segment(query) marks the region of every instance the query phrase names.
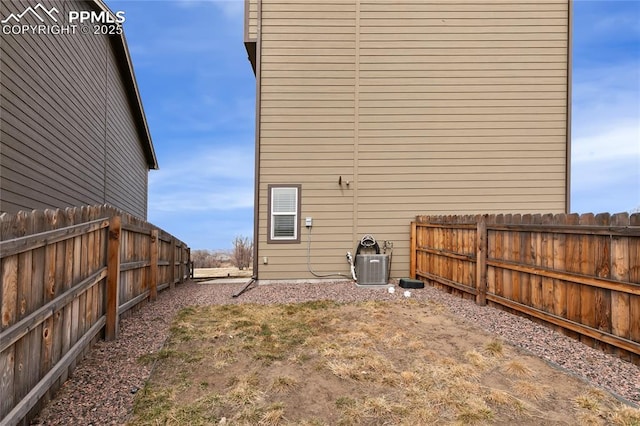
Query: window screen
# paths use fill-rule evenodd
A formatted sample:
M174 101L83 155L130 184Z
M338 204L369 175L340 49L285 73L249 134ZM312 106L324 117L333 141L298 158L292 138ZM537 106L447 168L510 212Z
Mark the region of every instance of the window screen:
M298 225L299 187L272 187L270 195L270 240L298 240Z

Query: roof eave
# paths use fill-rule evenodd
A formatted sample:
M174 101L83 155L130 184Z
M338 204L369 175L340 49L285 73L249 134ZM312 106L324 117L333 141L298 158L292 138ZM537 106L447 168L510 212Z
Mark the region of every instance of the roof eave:
M136 121L138 134L140 138L145 154L149 170L158 170L158 163L141 99L133 67L124 32L119 35L110 36L110 40L112 44L125 85L130 104ZM92 0L92 5L101 11L113 13L102 0Z
M256 74L256 41L254 40L244 41L245 47L248 55L248 59L250 62L255 76Z

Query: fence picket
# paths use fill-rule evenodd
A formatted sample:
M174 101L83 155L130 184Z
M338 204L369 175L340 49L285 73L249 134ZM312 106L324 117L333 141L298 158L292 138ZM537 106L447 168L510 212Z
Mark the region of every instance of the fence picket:
M553 293L553 313L562 317L566 317L567 313L567 286L565 281L558 279L552 279ZM565 259L566 235L559 233L554 233L548 236L553 240L553 257L552 266L555 271L565 271ZM564 215L556 215L552 217L548 214L549 218L545 221L555 224L553 225L562 225L565 219Z
M502 259L503 253L505 249L503 244L504 238L504 232L497 230L494 231L495 237L495 259L497 260ZM494 267L495 281L495 294L499 296L504 296L503 277L502 270ZM498 225L500 224L504 224L504 216L500 214L495 217L494 223Z
M631 338L632 310L632 295L624 293L613 291L611 295L612 301L611 317L612 333L620 337ZM611 262L610 273L612 278L627 281L630 279L628 266L629 258L629 250L628 237L611 236ZM623 226L629 223L626 215L615 214L610 218L611 224Z
M527 315L582 341L589 345L617 353L636 363L640 363L640 262L640 216L599 214L513 215L486 216L486 231L479 232L482 216L471 217L465 216L416 217L412 246L416 249L417 277L425 279L432 285L466 297L475 295L478 302L482 302L486 289L486 299L495 305ZM470 268L468 272L459 273L456 268L462 263ZM478 227L474 230L459 224L476 222ZM424 266L419 259L426 259ZM486 266L482 264L486 254Z
M521 263L520 241L521 239L520 232L510 232L510 247L511 249L510 254L512 262ZM517 302L521 302L521 287L520 289L521 276L521 272L512 272L511 277L511 299ZM521 224L521 214L513 214L511 221L512 224Z
M519 262L530 265L533 264L532 241L533 239L532 232L520 232L520 258ZM531 305L532 289L530 274L522 273L520 275L520 292L521 302L526 305ZM521 224L532 224L533 218L531 214L523 214L521 220Z
M151 284L151 268L159 270L161 260L156 258L155 265L150 265L151 252L149 240L154 229L144 221L125 214L109 206L87 206L79 208L0 214L0 239L2 246L0 261L0 340L6 344L0 355L0 423L8 416L10 423L18 422L18 416L26 416L21 423L27 423L39 407L40 401L49 400L50 391L59 388L95 339L95 333L106 325L105 310L108 252L108 225L113 217L121 215L142 230L131 237L132 256L142 265L130 269L129 291L124 294L135 296L143 295ZM185 244L176 240L175 249L182 265L188 262L189 250ZM135 298L121 300L120 310L128 309L136 304ZM162 246L158 238L158 250ZM119 271L112 275L119 277Z
M542 278L538 275L534 275L530 277L531 293L531 304L535 309L543 309L543 301ZM532 238L532 256L531 260L533 265L537 267L542 267L542 250L543 232L534 232ZM542 216L536 213L533 217L533 223L538 225L542 224Z
M580 322L591 327L595 327L595 288L588 286L580 286L580 299L581 303L580 314ZM595 271L593 263L593 255L595 251L594 239L590 236L581 235L580 238L580 272L584 275L593 275ZM580 225L595 225L595 216L592 214L584 214L580 216ZM593 339L587 336L581 336L580 340L591 346L595 343Z

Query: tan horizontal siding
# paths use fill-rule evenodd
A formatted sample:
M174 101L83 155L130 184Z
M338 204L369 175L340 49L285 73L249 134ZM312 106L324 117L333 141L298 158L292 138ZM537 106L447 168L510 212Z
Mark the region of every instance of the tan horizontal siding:
M483 171L477 174L464 174L454 173L446 174L436 173L418 176L414 173L409 173L404 169L394 171L398 172L394 175L388 174L381 176L381 169L372 169L366 172L362 171L358 174L359 182L378 182L383 179L387 182L395 182L400 189L407 182L421 182L425 185L449 185L449 182L470 182L474 181L493 182L494 187L502 181L509 180L522 183L523 187L527 187L529 180L536 180L546 182L550 186L556 186L559 182L563 183L564 172L546 172L543 177L539 171L520 171L515 179L513 171L493 172ZM455 187L453 183L450 186Z
M263 123L273 123L277 129L280 125L275 125L280 122L282 126L290 127L291 125L307 123L307 124L312 125L315 123L322 125L323 123L328 124L332 124L331 128L340 128L339 123L348 123L352 128L353 124L348 118L343 115L326 114L311 115L301 114L288 116L276 115L276 114L264 117ZM347 124L343 125L347 127Z
M407 276L409 224L416 214L541 211L564 212L566 179L568 1L386 0L339 1L335 3L269 0L264 2L262 48L259 256L269 256L269 265L259 265L260 279L311 278L306 266L306 216L314 217L311 263L317 271L349 272L343 251L352 250L363 233L372 233L377 239L394 241L393 276ZM302 184L301 243L290 245L266 244L267 216L266 185L270 183Z
M436 161L441 162L447 159L463 163L468 159L469 162L485 159L502 160L511 162L516 160L540 159L557 157L564 160L564 152L553 145L550 146L556 150L548 149L544 150L539 147L535 150L524 148L510 150L491 144L490 150L480 151L475 147L470 145L463 146L463 149L456 151L447 150L441 151L413 151L412 160ZM394 160L406 161L406 153L394 146L397 150L387 150L381 151L361 150L358 157L361 165L367 160L378 161L384 159L386 164L392 164ZM336 153L336 155L345 155L342 153ZM297 158L295 155L291 158Z
M432 177L429 175L437 175L441 176L452 175L460 176L469 175L481 176L485 174L498 173L510 173L515 174L531 172L544 173L561 173L563 169L563 164L555 161L550 164L551 159L543 164L519 164L495 165L491 164L465 165L462 161L448 164L443 164L436 166L429 165L425 167L421 165L396 165L397 161L392 165L387 166L385 160L385 168L384 173L402 175L414 176L419 175L427 182ZM380 161L367 164L362 164L359 168L363 168L372 163L371 167L378 167ZM367 174L368 170L359 170L359 176ZM371 170L370 173L379 174L383 170Z
M429 63L452 64L452 68L456 67L458 63L499 63L520 63L524 68L530 63L541 63L550 62L557 65L559 61L566 60L566 54L560 53L552 54L547 51L545 55L535 56L534 52L525 52L517 50L508 55L504 54L495 54L477 49L463 56L461 56L445 49L442 49L437 52L430 52L429 56L422 52L398 52L393 56L384 56L381 51L376 55L361 58L360 64L375 63L393 63L399 66L405 64L409 61L413 63ZM282 56L280 57L270 57L271 61L277 60L281 62L287 62L288 56ZM339 57L331 60L337 61Z
M270 79L270 84L277 87L288 86L297 86L303 88L304 91L306 87L315 86L321 89L324 85L329 86L343 86L352 87L353 83L353 77L349 78L348 74L343 77L322 77L320 78L311 76L297 77L289 77L285 74L277 77L272 75Z
M279 130L271 132L267 131L262 132L266 137L281 138L295 138L299 140L304 138L309 135L309 131L302 129L291 129L289 130ZM315 130L313 133L313 137L319 138L320 137L330 138L339 137L346 137L353 138L353 130Z
M360 159L358 163L360 167L377 167L382 160L386 168L392 168L397 167L406 172L419 171L421 167L430 169L421 173L481 173L487 171L494 171L498 172L505 171L507 167L509 170L519 170L526 171L530 169L553 171L553 166L564 166L564 158L559 156L557 157L541 157L499 158L487 157L483 158L479 157L473 158L423 158L413 157L410 162L407 158L395 159L387 158L365 159ZM420 165L413 169L412 166L418 158L420 159ZM535 164L536 160L547 160L542 164ZM341 160L333 160L332 163L337 163ZM293 159L292 163L298 161Z
M448 203L438 202L431 200L427 204L429 211L446 212L453 214L458 211L466 213L475 212L498 212L503 213L507 211L511 213L538 212L543 212L550 208L552 212L564 209L564 196L560 197L555 197L549 196L520 201L494 197L486 197L482 200L475 202L458 197L458 201L452 201ZM390 199L382 209L379 203L365 204L359 205L359 215L364 218L368 212L373 217L384 217L391 212L395 212L407 214L410 211L419 211L424 209L425 204L416 204L412 206L404 204L393 204ZM545 205L545 210L540 209L541 204ZM411 217L407 217L410 224Z
M452 84L447 85L425 84L402 84L400 80L391 81L386 86L383 81L373 85L361 84L360 89L361 93L401 93L408 92L415 93L419 92L426 93L446 93L448 98L450 92L454 95L462 91L467 92L480 92L506 96L504 92L517 92L522 96L526 97L530 92L543 93L541 96L547 96L546 94L556 93L566 86L562 84L539 84L530 78L528 85L526 82L518 82L521 84L500 84L498 91L495 85L487 84L470 84L463 86ZM535 93L531 97L539 97ZM528 93L524 96L523 93Z
M529 48L566 48L567 44L567 40L530 39L526 40L493 40L495 39L485 40L472 39L466 40L434 40L426 37L421 40L382 40L360 41L360 49L371 49L374 53L384 49L455 49L492 49L492 51L507 49L516 49L522 52L529 52ZM284 46L286 42L281 42Z
M537 100L555 100L561 102L566 102L566 96L553 87L548 90L534 90L524 91L525 87L519 90L505 91L503 85L500 92L476 91L468 91L468 87L462 88L463 91L454 91L450 88L444 91L445 88L430 88L431 92L423 91L412 91L408 90L398 91L394 91L390 88L378 88L378 91L360 92L360 102L365 102L371 100L380 100L383 96L390 107L396 101L405 101L409 100L428 101L452 101L467 100L472 101L476 100L487 102L487 105L501 105L500 102L491 104L490 102L503 100L507 100L527 102Z
M443 0L435 1L431 0L428 2L424 0L398 0L395 2L396 8L395 13L416 12L436 12L440 13L444 11L501 12L506 12L510 13L520 11L537 12L541 12L558 10L562 11L566 11L566 2L556 0L540 1L536 0L524 1L487 1L481 2L477 0ZM370 1L362 0L361 5L362 13L366 13L369 11L374 11L386 13L394 13L389 11L389 1Z
M335 50L339 55L341 50L346 49L351 49L355 48L355 41L350 41L343 37L333 40L328 39L308 40L290 39L280 40L275 40L269 41L270 49L277 49L277 51L283 50L282 51L287 52L291 49L319 49L321 53L327 49Z
M525 95L520 99L484 99L475 99L471 97L459 97L435 98L427 99L423 96L407 97L403 100L403 96L378 94L373 96L367 96L366 99L360 98L360 106L366 108L366 112L375 113L379 112L384 113L391 113L397 109L402 110L407 110L407 114L415 114L416 111L427 110L433 113L441 109L447 111L456 108L465 108L468 112L469 109L481 111L488 110L498 110L502 108L514 108L518 111L523 109L541 107L547 108L554 107L562 107L564 100L556 98L529 98Z
M346 122L293 122L264 122L261 124L263 132L271 130L277 131L278 130L287 131L293 128L297 131L310 131L330 129L333 131L342 131L340 130L351 131L353 128L353 124Z
M402 189L416 189L427 195L441 191L465 191L482 189L490 192L501 191L506 191L512 193L517 193L522 189L535 189L541 191L545 191L551 187L553 191L561 189L564 190L564 185L558 182L552 177L547 178L539 176L537 179L519 180L512 180L504 182L487 180L484 176L480 176L474 179L470 179L454 181L449 180L443 181L435 181L425 182L421 180L410 180L410 177L403 176L403 180ZM380 191L385 190L394 191L398 191L398 182L389 180L371 179L360 179L358 183L359 191L367 190Z
M257 38L258 14L258 0L248 0L248 9L245 16L245 33L247 36L247 41L255 41Z
M352 40L352 31L338 32L327 33L325 32L319 31L317 32L298 32L294 33L288 32L271 32L263 35L262 40L270 42L281 41L308 41L312 42L321 41Z
M466 48L464 47L449 47L443 45L439 48L402 48L400 56L405 56L409 57L426 55L432 57L444 56L445 58L451 56L463 57L467 55L476 55L489 56L508 57L512 55L531 56L543 56L566 55L566 47L527 47L523 48L513 47L509 48L487 47ZM369 56L390 56L394 54L394 48L377 47L373 48L362 49L361 54ZM283 55L294 54L293 49L281 49L278 53ZM319 53L326 53L326 49L313 49L319 51ZM339 50L336 54L340 54ZM396 50L395 54L399 53Z
M506 33L563 33L563 29L566 30L566 21L564 24L554 25L550 23L543 25L533 23L527 23L519 22L518 25L509 24L509 20L501 20L502 25L484 25L483 21L479 23L468 22L469 25L453 25L451 22L447 25L424 26L414 25L407 25L398 27L390 26L378 26L362 27L360 33L366 40L367 34L376 34L380 35L393 34L411 34L415 33L428 34L463 34Z
M314 72L327 71L331 72L342 71L355 71L355 65L352 63L311 63L289 62L287 64L287 71L291 72L292 71ZM262 71L268 74L270 71L283 72L281 64L277 62L267 62L263 64Z
M470 111L467 108L467 114L461 113L456 114L455 111L440 110L435 113L427 110L425 114L411 114L404 115L397 113L372 113L360 116L360 120L361 128L376 128L380 120L384 120L386 124L391 124L396 125L396 123L404 128L410 128L414 124L421 126L430 123L463 122L475 126L471 123L481 122L489 126L493 123L501 123L516 121L520 127L523 123L532 122L553 122L562 121L566 119L564 111L558 114L552 114L544 109L537 109L532 108L526 113L509 113L505 112L496 114L492 114L476 110Z
M460 212L479 212L494 208L500 211L549 209L563 211L565 199L567 36L567 3L538 4L479 2L466 4L459 8L449 3L364 2L361 12L359 90L358 229L363 230L393 214L410 218L415 211ZM399 225L395 232L402 243L408 242L408 229ZM384 232L394 235L393 229L385 225Z
M350 238L352 230L350 226L344 227L337 226L331 228L332 233L322 233L322 227L319 225L313 227L312 234L312 248L317 249L326 249L326 253L314 253L314 258L320 256L333 256L340 248L336 246L346 245L351 246L351 238ZM307 231L303 225L301 235L306 249L307 238ZM345 252L340 252L343 257ZM306 258L306 250L303 250L305 251L304 255ZM332 252L333 249L337 250Z
M269 176L278 176L285 180L281 182L277 182L273 179L270 180L274 183L297 183L301 181L300 175L305 175L308 179L320 177L324 175L334 175L337 182L337 177L344 173L345 168L336 167L329 164L325 166L316 166L312 168L306 166L306 164L301 164L297 162L296 167L290 167L286 169L279 165L279 162L274 162L273 166L271 167L264 165L262 171L265 178Z
M263 0L263 9L277 17L285 17L287 13L294 12L293 18L295 19L303 14L307 16L317 16L321 14L340 12L354 12L353 0L334 1L336 0L310 1L298 2Z
M412 17L396 18L385 18L386 13L380 13L378 19L370 19L362 18L361 23L363 27L367 25L379 27L396 28L402 27L405 28L410 27L425 28L423 27L436 28L440 27L450 30L459 27L481 27L494 29L495 27L511 28L519 26L543 26L560 27L566 24L566 18L551 17L549 18L511 18L507 14L497 19L493 13L482 14L486 17L479 17L479 12L469 12L464 16L448 18L454 13L449 12L445 14L445 18L440 18L416 17L416 14L412 14Z
M546 135L527 135L519 136L516 142L511 135L497 135L483 136L476 135L472 136L453 136L447 137L441 136L435 141L431 140L428 147L424 147L425 141L424 137L419 136L411 138L406 137L399 141L393 137L367 138L364 146L359 149L360 156L370 152L389 152L389 146L394 145L393 155L402 155L407 151L412 151L417 159L422 153L432 153L441 152L451 155L457 155L461 152L478 152L491 151L495 152L512 151L533 151L540 150L564 152L564 149L558 146L562 141L563 136L550 137ZM521 146L526 143L526 147Z
M462 20L469 20L480 26L493 26L497 22L502 23L501 19L514 22L538 22L542 24L542 20L552 20L557 24L562 24L566 18L566 10L544 10L540 7L535 13L535 18L531 18L531 10L515 10L511 9L501 11L491 8L479 6L472 10L459 10L454 4L445 9L441 8L437 10L429 5L422 10L409 10L396 8L396 10L369 10L367 4L363 2L360 18L365 24L369 24L368 20L387 20L386 26L399 26L403 23L429 26L438 25L456 25ZM434 12L438 14L434 19Z
M338 176L352 173L353 161L355 56L355 6L352 1L329 2L269 1L263 4L261 131L259 244L258 251L260 279L273 279L311 277L307 264L307 245L308 231L304 224L305 217L310 216L314 218L310 259L313 269L319 273L349 273L348 265L344 260L345 251L352 250L352 232L353 198L351 193L342 191L337 184ZM300 214L300 244L267 244L267 184L300 184L303 201ZM268 257L268 264L262 265L262 259Z
M294 160L279 159L273 163L274 168L283 168L287 170L297 170L297 167L303 166L308 172L302 174L310 173L314 170L320 170L329 172L338 171L338 174L341 167L352 167L354 162L350 159L334 159L330 161L326 161L323 157L322 159L311 156L303 160L293 159ZM270 168L267 160L266 159L264 165L265 169Z
M429 196L416 191L414 193L405 195L395 195L395 193L383 194L378 195L374 194L368 195L359 193L359 200L358 202L360 211L379 211L383 213L389 209L389 206L397 207L399 211L406 211L408 206L414 206L419 209L421 207L427 205L447 204L455 209L461 202L465 204L479 204L496 203L500 204L521 203L529 203L534 209L537 202L554 201L563 199L563 194L546 193L542 194L529 191L524 191L518 194L506 194L499 192L489 192L479 191L473 195L466 191L466 193L454 194L441 194ZM385 204L381 205L380 201L383 196Z
M383 129L361 130L359 133L361 138L378 137L383 137L389 139L401 140L407 137L427 137L434 138L438 137L467 136L471 137L478 136L489 136L496 135L517 137L534 135L539 136L547 135L550 136L562 136L566 134L566 129L559 127L554 127L544 128L536 126L530 126L526 128L510 127L490 127L480 128L480 126L471 126L467 123L468 128L462 128L451 125L445 128L437 129ZM292 137L304 137L303 132L295 132L291 131L286 134ZM330 136L329 131L325 131L326 135Z
M287 11L279 10L273 10L268 6L263 8L262 15L264 21L264 25L279 26L281 22L286 20L289 24L300 25L306 23L310 25L317 25L326 26L341 26L341 24L348 23L347 19L355 19L355 12L352 5L345 5L345 7L339 8L333 8L321 11L316 10L312 14L304 10Z
M567 70L557 69L512 69L506 70L492 69L484 70L474 69L462 70L452 68L448 69L438 70L405 68L401 70L395 69L384 69L360 70L360 78L375 79L385 79L399 78L404 80L418 76L422 79L436 79L438 83L441 79L464 78L476 79L480 82L485 83L489 81L496 82L495 84L512 84L514 78L527 78L531 79L540 78L540 83L545 82L544 77L557 77L566 80L567 74ZM291 76L294 76L296 71L291 71Z
M306 139L303 147L298 147L299 141L292 138L272 137L266 137L262 139L265 146L261 148L261 152L290 152L294 148L300 152L325 152L330 151L349 152L353 153L352 143L353 139L349 136L343 137L336 137L329 139L321 137L317 137L314 132L314 136Z
M318 151L312 152L307 151L303 152L289 152L285 150L279 151L263 152L261 157L265 162L270 161L278 162L283 161L288 161L292 163L303 161L307 161L310 155L314 155L318 153ZM334 163L334 161L342 161L346 158L351 162L353 157L353 152L343 152L331 150L331 151L322 152L323 161ZM348 165L352 167L352 163Z
M500 106L492 107L488 106L430 107L425 108L409 107L394 107L390 108L380 107L376 106L367 108L366 113L360 115L361 122L376 121L381 117L394 122L420 121L424 120L435 121L461 121L461 119L472 121L479 119L488 120L493 120L497 117L511 121L521 120L525 121L531 118L531 114L535 114L536 119L540 119L546 116L555 120L566 115L566 109L561 106ZM425 117L425 111L429 115Z
M413 32L391 33L364 33L360 35L361 43L369 44L375 42L389 43L398 42L408 42L412 43L422 41L432 42L442 41L458 43L462 43L470 41L478 42L499 41L515 43L516 42L530 42L534 41L540 43L548 41L560 42L567 43L566 36L562 31L552 32L525 32L515 31L488 32L484 31L472 32L432 32L427 29L426 31ZM278 35L283 38L287 35Z
M281 28L285 26L295 28L299 30L302 28L315 27L317 32L320 28L324 28L327 31L331 31L332 28L338 28L353 27L353 18L344 17L342 14L342 18L338 17L332 19L312 18L306 16L302 13L297 13L291 16L299 16L296 18L284 19L272 18L267 21L263 16L263 29L266 33L268 31L267 27ZM263 15L265 15L264 8L263 10Z
M294 108L301 113L319 111L330 113L336 108L348 108L344 112L352 116L354 112L354 106L353 93L350 94L351 100L347 96L334 98L325 93L316 99L315 92L312 94L304 95L291 99L274 99L276 100L267 99L262 103L262 107L265 111L265 115L276 115L283 108Z

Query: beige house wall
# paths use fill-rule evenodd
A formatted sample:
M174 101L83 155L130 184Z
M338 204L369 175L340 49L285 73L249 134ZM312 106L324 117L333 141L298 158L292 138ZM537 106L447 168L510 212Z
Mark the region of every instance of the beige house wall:
M312 279L307 263L308 230L304 226L305 217L313 217L310 264L317 273L350 273L344 253L353 251L362 235L371 234L379 241L394 241L392 277L409 275L409 222L418 214L565 212L567 208L569 0L554 0L525 3L517 1L377 1L333 0L325 2L263 0L255 6L255 24L258 49L258 137L258 279ZM267 244L267 186L271 184L302 184L301 241L296 244Z
M245 18L244 22L245 32L245 42L251 41L255 41L257 37L258 31L257 25L258 21L258 4L259 0L245 0Z

